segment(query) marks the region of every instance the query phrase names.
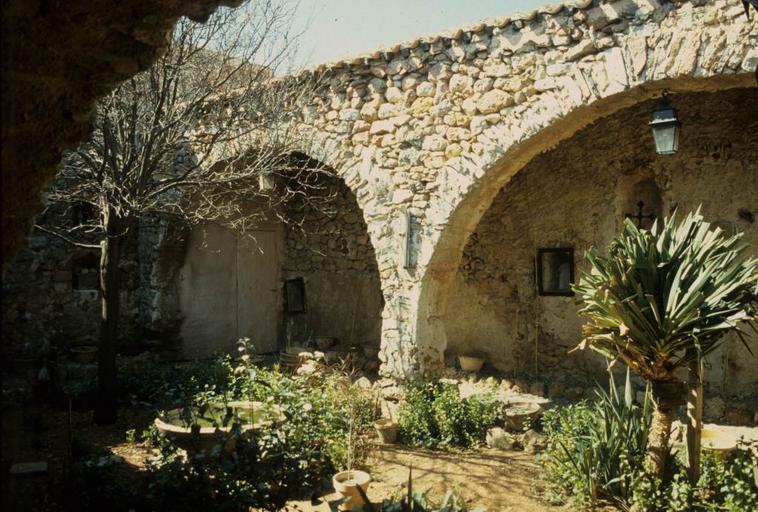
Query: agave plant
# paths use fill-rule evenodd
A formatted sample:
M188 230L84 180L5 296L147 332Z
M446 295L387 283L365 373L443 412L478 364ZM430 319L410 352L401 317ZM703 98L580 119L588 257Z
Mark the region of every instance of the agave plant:
M656 222L650 230L638 229L628 218L621 234L611 242L606 258L593 247L585 254L588 265L574 289L585 303L579 313L587 318L579 348L589 347L614 360L620 360L650 384L655 407L647 448L648 460L654 473L661 476L667 455L670 432L675 410L684 398L683 387L674 375L677 370L702 362L702 358L717 348L726 333L735 332L750 351L743 327L750 324L755 331L756 309L756 286L758 282L758 260L748 256L749 246L741 240L741 234L729 237L719 228L705 222L699 210L677 224L674 214L660 223Z

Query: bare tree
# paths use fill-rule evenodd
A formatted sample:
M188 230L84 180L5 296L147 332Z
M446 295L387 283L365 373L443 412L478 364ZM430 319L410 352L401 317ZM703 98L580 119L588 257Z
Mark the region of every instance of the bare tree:
M119 265L127 238L134 232L140 217L149 214L164 214L186 222L222 221L244 231L272 211L281 216L284 209L276 207L310 195L308 190L319 186L310 176L313 171L292 158L296 136L292 115L315 86L304 79L277 80L274 76L278 68L288 61L294 47L289 32L293 4L268 0L259 0L237 9L221 9L203 24L181 19L165 54L147 71L124 83L99 103L93 139L68 155L46 202L53 207L88 204L97 213L92 220L73 226L57 221L63 217L39 216L50 221L36 227L76 245L100 250L99 283L102 307L98 362L98 396L95 407L95 422L103 424L115 421L117 409L115 349L119 320L121 283ZM284 186L261 186L276 175L284 176Z

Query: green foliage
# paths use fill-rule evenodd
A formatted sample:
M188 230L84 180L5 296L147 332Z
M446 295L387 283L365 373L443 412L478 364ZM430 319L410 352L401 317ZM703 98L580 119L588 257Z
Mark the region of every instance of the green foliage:
M635 511L702 512L728 511L733 512L753 512L758 504L758 485L756 471L758 464L758 442L742 443L742 444L725 457L706 450L702 451L701 472L697 485L693 487L687 479L685 466L682 460L675 460L665 483L644 473L637 478L630 503Z
M200 402L209 396L216 397L226 394L232 396L242 394L245 379L234 373L234 362L230 355L221 355L186 363L168 365L152 362L125 368L120 373L119 380L122 398L134 404L141 403L167 409Z
M546 411L542 419L542 426L549 439L548 446L542 458L549 484L548 499L554 502L570 501L577 506L589 506L601 501L613 501L625 504L631 497L636 476L642 470L649 427L652 415L648 400L640 407L633 403L629 372L627 371L624 397L620 397L616 390L614 380L611 374L608 392L596 390L597 398L591 403L584 402Z
M457 386L435 382L426 382L409 386L406 393L406 402L401 409L399 419L400 434L405 442L430 448L453 446L468 447L478 445L484 441L487 430L502 419L501 406L490 396L482 395L461 399Z
M641 406L632 405L628 373L624 398L617 396L612 378L609 392L598 391L598 398L591 403L583 402L546 411L541 420L543 428L549 438L548 447L541 459L548 482L547 499L554 503L570 503L576 508L588 508L602 502L611 502L623 508L636 511L705 512L725 511L736 512L753 511L758 500L758 485L754 471L758 464L758 442L743 446L723 459L705 449L702 454L701 475L697 485L693 487L688 481L684 461L671 459L663 480L655 479L645 466L645 450L651 414L647 402Z
M739 324L743 321L750 323L756 319L754 288L758 279L758 260L748 257L749 245L741 241L741 234L729 237L720 229L704 221L698 210L677 223L674 215L660 223L655 223L651 231L639 229L630 220L626 221L623 233L611 242L607 257L602 257L594 247L585 254L590 267L573 289L585 304L580 313L589 319L584 329L584 344L612 359L620 359L644 378L650 380L668 380L676 368L686 366L713 351L725 333L734 331L743 336Z
M154 429L148 429L143 436L160 453L150 465L150 497L155 506L186 504L186 509L243 510L253 507L275 510L282 507L286 501L321 485L328 477L347 464L348 450L348 428L351 421L358 440L354 441L352 459L360 461L364 448L361 433L370 429L375 418L376 401L373 395L352 385L343 375L333 374L315 381L282 373L277 369L259 368L253 364L248 340L240 340L240 359L218 358L207 361L212 370L202 369L199 378L190 379L193 385L173 385L173 389L196 390L186 401L199 411L210 403L232 400L251 400L277 405L286 416L286 420L257 431L242 433L235 428L211 450L180 457L174 444ZM224 379L206 379L208 375L224 375Z

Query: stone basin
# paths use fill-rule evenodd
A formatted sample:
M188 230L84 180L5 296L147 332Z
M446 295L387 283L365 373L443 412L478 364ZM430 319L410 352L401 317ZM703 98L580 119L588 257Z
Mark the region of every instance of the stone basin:
M154 423L157 428L178 445L184 448L199 448L203 450L211 448L220 440L230 433L235 422L241 422L240 430L247 434L269 427L276 422L283 422L286 418L278 405L252 401L230 401L232 402L210 404L207 410L201 415L199 409L195 407L191 408L191 423L182 417L183 408L173 409L155 418Z
M758 442L758 428L712 424L704 424L701 434L701 444L703 449L719 452L726 453L736 449L741 439L746 442ZM676 432L674 438L677 440L675 444L683 446L686 444L686 425L676 421L675 426Z
M524 402L522 403L510 403L505 410L505 417L506 425L510 430L517 431L522 431L527 422L527 420L533 422L542 413L542 408L538 403L530 402Z

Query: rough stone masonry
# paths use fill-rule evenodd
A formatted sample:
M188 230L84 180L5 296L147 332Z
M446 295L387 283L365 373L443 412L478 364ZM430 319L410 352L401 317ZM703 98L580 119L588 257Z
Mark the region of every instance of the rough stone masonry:
M335 168L353 191L363 212L376 254L385 301L382 328L382 371L398 375L441 364L448 341L444 323L450 291L466 242L501 187L537 154L553 147L596 120L669 91L673 95L697 91L754 90L754 73L758 60L758 24L746 20L741 4L725 0L680 2L629 0L606 2L579 0L490 20L443 35L421 38L345 61L322 65L310 71L326 82L323 93L303 108L303 139L316 141L303 151ZM420 243L417 268L403 268L404 216L408 210L420 223Z

